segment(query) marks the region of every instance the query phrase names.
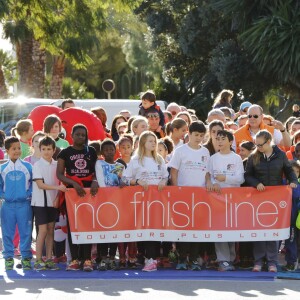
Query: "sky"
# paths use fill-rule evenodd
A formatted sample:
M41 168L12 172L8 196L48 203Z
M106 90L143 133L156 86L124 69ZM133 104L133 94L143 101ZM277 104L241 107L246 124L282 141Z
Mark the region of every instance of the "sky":
M0 23L0 49L4 50L5 51L10 52L12 50L12 46L10 42L8 41L10 40L3 39L2 36L3 32L2 30L2 26Z

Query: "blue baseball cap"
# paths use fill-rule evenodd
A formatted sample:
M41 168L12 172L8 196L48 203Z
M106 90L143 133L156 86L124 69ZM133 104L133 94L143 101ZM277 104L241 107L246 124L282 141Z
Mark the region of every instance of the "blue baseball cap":
M251 103L247 101L243 102L240 106L240 111L244 111L245 109L250 107L251 105L252 107L252 103Z

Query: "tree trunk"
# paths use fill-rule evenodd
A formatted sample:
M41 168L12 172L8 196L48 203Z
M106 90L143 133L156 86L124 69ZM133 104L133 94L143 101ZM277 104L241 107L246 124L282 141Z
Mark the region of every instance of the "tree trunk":
M33 97L40 98L44 98L45 94L45 74L46 58L46 54L45 49L40 49L40 43L37 41L33 39L32 57L33 65L33 69L32 80L33 78L32 87L33 87L31 95Z
M17 54L18 62L19 75L18 94L21 94L26 96L30 96L32 95L33 87L33 74L34 72L33 67L32 52L33 44L33 40L32 36L28 36L30 37L27 37L18 44Z
M5 99L8 98L8 91L6 86L5 79L2 67L0 64L0 97L1 99Z
M54 99L60 99L62 96L62 90L64 74L65 66L65 56L56 56L53 58L52 75L51 81L50 85L49 98Z

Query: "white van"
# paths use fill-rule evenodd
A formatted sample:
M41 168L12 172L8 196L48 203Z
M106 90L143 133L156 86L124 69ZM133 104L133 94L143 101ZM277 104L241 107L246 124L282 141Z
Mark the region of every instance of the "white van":
M8 135L10 135L10 129L15 126L18 120L22 119L27 118L30 112L36 107L42 105L50 105L61 106L61 102L66 99L52 99L22 98L13 98L15 99L0 100L0 129L4 131ZM118 99L103 99L83 100L85 99L76 100L74 99L75 106L83 108L89 110L94 107L101 107L105 109L107 114L107 127L110 128L113 117L118 114L122 110L129 110L132 116L138 114L139 108L140 100ZM162 101L157 101L157 104L160 106L161 110L165 110L166 106L166 102Z

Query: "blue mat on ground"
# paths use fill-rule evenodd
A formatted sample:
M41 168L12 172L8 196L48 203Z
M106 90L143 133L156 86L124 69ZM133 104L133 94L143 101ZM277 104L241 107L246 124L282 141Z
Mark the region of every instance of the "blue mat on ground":
M172 269L160 269L155 272L142 272L141 269L133 270L105 271L95 271L91 272L75 271L65 271L65 265L61 265L62 269L57 271L24 271L21 269L16 269L5 272L2 265L0 269L0 278L13 280L18 279L43 279L52 280L63 279L80 280L84 279L115 280L125 279L136 280L217 280L240 281L273 281L277 273L261 272L256 273L249 271L220 272L213 270L191 271L180 271Z
M279 279L289 279L300 280L300 269L298 269L292 272L283 271L280 266L279 268L278 266L278 270L277 277Z

